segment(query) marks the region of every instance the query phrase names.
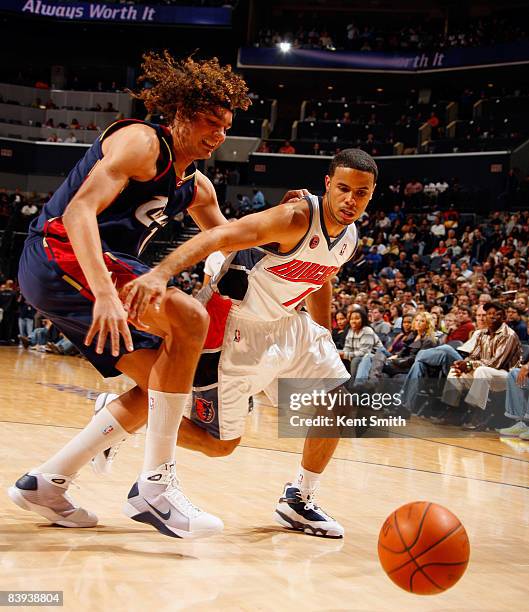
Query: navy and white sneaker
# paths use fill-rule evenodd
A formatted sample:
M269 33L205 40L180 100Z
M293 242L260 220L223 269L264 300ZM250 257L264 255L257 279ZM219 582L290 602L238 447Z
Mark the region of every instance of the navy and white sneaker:
M279 500L275 510L274 517L275 521L286 528L303 532L315 536L331 538L343 538L344 534L344 529L334 518L327 514L319 507L315 504L314 495L314 491L307 493L301 491L299 487L290 483L286 483L283 495Z
M91 459L91 466L94 472L99 475L105 475L111 472L113 461L121 445L127 438L123 438L122 440L111 447L102 451ZM117 394L104 392L97 396L94 408L94 414L96 414L107 405L119 397Z
M155 470L142 473L137 481L132 487L128 495L128 499L123 508L124 513L135 521L149 524L166 536L181 538L197 538L210 536L221 532L224 526L222 521L217 517L203 511L194 505L181 490L176 474L174 462L161 465Z
M8 495L15 504L25 510L34 512L45 518L52 523L65 527L76 528L87 528L97 526L98 519L96 515L75 504L67 493L67 489L73 481L73 477L56 474L42 473L27 473L17 480L14 486L8 488Z

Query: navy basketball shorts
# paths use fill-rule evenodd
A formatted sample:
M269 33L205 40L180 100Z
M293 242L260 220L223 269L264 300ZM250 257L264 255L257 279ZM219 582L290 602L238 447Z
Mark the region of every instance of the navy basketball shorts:
M91 364L105 377L119 376L121 372L115 367L121 356L128 353L120 337L120 354L114 358L111 353L110 337L107 337L103 354L97 354L95 350L97 336L90 346L85 346L84 340L92 322L92 310L95 299L90 289L68 239L61 220L57 218L48 222L45 228L45 236L31 236L25 243L19 265L18 279L22 293L27 301L53 323L86 357ZM149 271L149 267L130 255L104 251L105 264L118 288L134 278ZM134 350L159 348L162 342L161 338L139 330L129 324Z
M344 366L329 331L312 320L307 312L299 312L275 321L258 321L240 316L237 306L210 289L208 285L197 297L204 303L210 316L209 330L193 382L193 391L186 405L185 416L217 439L230 440L243 436L250 398L262 391L277 401L277 379L282 378L311 379L311 388L315 381L320 381L323 389L327 381L335 383L337 379L347 381L351 376Z

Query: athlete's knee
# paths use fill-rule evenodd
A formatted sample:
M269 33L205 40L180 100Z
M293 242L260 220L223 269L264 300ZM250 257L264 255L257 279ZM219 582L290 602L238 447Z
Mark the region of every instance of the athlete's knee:
M240 437L230 440L221 440L213 438L211 442L208 445L206 451L207 456L212 457L221 457L231 455L240 442L242 437Z
M198 337L202 338L206 335L209 323L209 315L203 306L196 300L190 297L184 300L180 294L176 294L168 297L165 303L165 312L167 316L168 323L174 336L181 336L191 340Z

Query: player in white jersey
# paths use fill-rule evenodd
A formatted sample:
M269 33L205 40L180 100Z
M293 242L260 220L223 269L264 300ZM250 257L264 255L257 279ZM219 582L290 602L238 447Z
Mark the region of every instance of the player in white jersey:
M150 272L126 285L121 294L130 318L139 325L144 311L149 304L159 302L165 293L167 281L182 270L200 261L215 251L231 252L220 272L206 289L203 298L210 316L210 327L194 382L193 402L188 408L189 421L180 429L178 441L180 445L214 455L228 455L240 442L250 396L264 390L278 378L349 379L349 374L342 363L330 335L331 319L332 278L355 251L357 238L354 222L363 214L374 192L378 169L374 161L367 153L357 149L347 149L334 156L326 179L324 198L309 196L201 233L177 249ZM283 526L326 537L342 537L344 532L341 525L315 505L314 498L320 475L330 460L338 443L338 437L318 439L307 437L301 464L294 484L288 483L276 509L275 518ZM299 310L304 301L310 314Z

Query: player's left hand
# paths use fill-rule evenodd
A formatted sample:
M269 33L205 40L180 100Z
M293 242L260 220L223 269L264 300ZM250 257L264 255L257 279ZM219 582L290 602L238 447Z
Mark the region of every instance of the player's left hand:
M310 195L309 191L306 189L299 189L295 190L290 190L286 192L281 201L280 204L284 204L290 202L299 200L305 196Z
M159 273L155 270L151 271L134 279L122 287L119 293L120 298L131 322L138 327L148 330L148 326L143 323L142 320L149 305L153 304L155 309L159 310L164 296L167 289L167 278Z

